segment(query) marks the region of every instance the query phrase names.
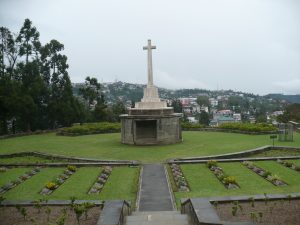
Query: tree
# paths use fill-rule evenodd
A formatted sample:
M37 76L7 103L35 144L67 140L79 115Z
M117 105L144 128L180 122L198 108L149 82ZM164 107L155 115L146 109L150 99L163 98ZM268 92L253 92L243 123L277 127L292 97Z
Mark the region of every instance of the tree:
M87 76L85 80L85 84L84 87L79 89L79 92L88 103L90 110L101 97L101 86L98 82L96 78L91 77Z
M36 28L37 27L32 27L32 23L29 19L25 19L25 21L22 27L16 40L16 42L20 44L20 48L19 53L20 56L25 56L25 64L28 64L29 60L29 58L34 52L37 57L41 45L39 41L39 33Z
M201 111L199 117L199 123L204 125L207 126L208 126L210 121L209 120L209 114L207 112L203 111Z
M277 118L279 122L287 123L289 121L293 121L300 122L300 104L298 103L293 103L295 104L288 105L285 110L283 114L278 116Z
M210 104L208 96L198 96L197 101L198 105L203 106L207 106L208 108Z
M174 108L174 112L177 113L182 113L182 105L179 99L173 99L171 106L172 107Z

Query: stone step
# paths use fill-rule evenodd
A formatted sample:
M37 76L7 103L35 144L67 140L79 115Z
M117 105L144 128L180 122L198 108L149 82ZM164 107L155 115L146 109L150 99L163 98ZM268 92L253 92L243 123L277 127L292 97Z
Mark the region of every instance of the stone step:
M157 212L159 211L155 211L153 212L133 212L132 216L127 216L126 221L126 225L155 225L153 224L160 225L189 225L189 223L188 216L184 214L180 214L180 212L176 211L163 211Z
M135 211L130 215L147 215L152 214L150 215L159 214L169 215L169 214L173 215L178 214L182 214L178 211Z

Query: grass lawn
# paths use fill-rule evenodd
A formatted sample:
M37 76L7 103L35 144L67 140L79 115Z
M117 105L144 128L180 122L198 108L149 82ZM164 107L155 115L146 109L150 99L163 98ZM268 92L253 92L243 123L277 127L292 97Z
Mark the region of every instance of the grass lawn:
M123 199L128 200L134 203L135 202L138 188L139 171L139 167L117 167L113 168L112 172L100 195L100 199L107 200L119 199Z
M0 163L48 163L62 161L60 160L52 160L39 157L33 156L19 156L21 157L5 158L0 158Z
M31 178L22 183L16 187L10 190L4 194L4 197L9 200L37 200L42 198L45 199L49 197L47 196L40 195L40 192L45 185L50 181L54 180L60 173L62 173L65 168L42 168L40 172L35 175Z
M183 143L163 146L135 146L125 145L120 143L120 133L107 134L87 135L75 137L57 136L53 133L40 135L34 135L0 140L0 154L27 151L38 151L63 155L102 159L138 160L145 162L161 162L167 159L172 158L200 156L235 152L272 144L268 135L250 135L214 132L199 132L187 131L183 133ZM300 133L294 133L294 142L281 142L275 141L275 145L300 146Z
M244 166L240 163L219 163L218 165L222 167L225 173L236 177L237 181L241 188L234 190L228 190L223 185L207 167L205 164L181 165L182 170L187 179L191 189L191 191L186 193L176 192L175 193L176 200L178 205L180 198L195 197L224 196L250 195L268 193L268 194L279 193L285 193L300 192L300 174L282 166L275 162L254 162L259 166L279 175L282 179L288 183L289 185L285 187L277 187L275 186Z
M47 182L51 181L58 177L62 173L65 168L44 168L37 174L23 183L5 193L4 197L9 200L31 200L46 199L69 200L71 196L75 196L78 199L86 199L84 200L93 199L103 200L110 199L126 199L134 202L136 197L139 173L139 169L137 167L133 168L125 167L115 167L112 172L100 195L98 194L87 194L87 193L96 180L101 171L101 167L81 167L64 183L50 195L41 195L40 192ZM22 171L19 169L13 169L4 173L12 172L15 170L20 173L12 174L6 176L8 181L17 178L18 174L21 175ZM25 172L31 169L25 168Z
M248 157L254 158L255 157L272 157L289 156L300 156L300 151L294 150L270 150L265 152L254 154Z
M32 168L12 168L14 169L9 169L5 172L1 172L0 175L0 186L1 186L11 181L15 180L20 176L24 174L25 172L30 171L31 171Z
M70 199L70 197L74 196L78 199L99 199L99 195L90 195L87 193L96 180L102 169L103 168L95 167L82 167L84 168L80 168L68 179L56 190L52 193L50 198L53 199Z

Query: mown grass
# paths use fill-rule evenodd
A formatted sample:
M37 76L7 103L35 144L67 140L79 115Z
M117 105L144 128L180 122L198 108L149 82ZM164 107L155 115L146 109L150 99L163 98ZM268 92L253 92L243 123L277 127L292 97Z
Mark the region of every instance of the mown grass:
M0 175L0 186L1 186L11 181L15 180L20 176L24 174L26 172L31 170L31 168L12 168L14 169L9 169L5 172L1 172Z
M39 157L33 156L19 156L21 157L4 158L0 158L0 163L48 163L62 161L60 160L52 160Z
M218 163L223 168L225 173L229 175L235 176L241 189L231 190L226 189L223 185L207 167L205 164L181 165L183 172L186 177L192 191L185 193L176 191L175 196L178 205L181 198L196 197L225 196L249 195L262 194L266 193L270 194L281 193L287 193L300 192L300 174L275 162L263 161L265 162L255 162L257 165L278 175L289 184L288 186L280 187L275 186L255 173L244 166L240 163Z
M0 154L8 153L12 153L24 151L37 151L72 156L102 159L138 160L145 162L161 162L167 159L171 158L192 157L228 153L251 149L265 145L270 145L271 141L268 135L250 135L214 132L205 132L187 131L183 133L183 142L178 144L162 146L137 146L125 145L120 143L120 133L106 134L88 135L75 137L57 136L53 133L48 134L27 136L0 140ZM281 142L275 141L275 145L300 146L300 133L294 133L294 142Z
M289 156L300 156L300 151L294 150L270 150L265 152L254 154L248 157L254 158L252 157L272 157Z
M69 199L74 196L78 199L96 199L100 200L99 195L95 194L91 195L87 193L91 187L95 182L102 169L98 167L82 167L84 168L80 168L68 179L56 190L51 195L50 199Z
M138 188L139 171L139 167L115 167L112 172L108 180L100 194L100 199L105 200L122 199L130 201L134 203L135 202Z
M62 173L65 168L43 168L39 173L35 175L31 178L22 183L16 187L10 190L4 194L4 197L9 200L29 200L48 199L49 197L50 196L45 196L40 194L40 193L42 189L47 183L48 182L53 180L61 173Z
M40 192L45 186L47 182L54 180L62 173L65 168L44 168L37 174L23 183L4 194L4 197L9 200L33 200L44 199L67 200L74 196L77 199L90 199L97 200L120 199L125 199L134 202L136 198L138 178L139 176L139 167L132 168L128 167L115 167L112 172L108 180L100 194L89 194L87 193L96 180L102 169L98 167L84 167L78 169L71 177L50 195L41 195ZM7 178L9 180L17 178L12 172ZM22 174L22 170L18 172ZM28 169L24 171L28 171Z

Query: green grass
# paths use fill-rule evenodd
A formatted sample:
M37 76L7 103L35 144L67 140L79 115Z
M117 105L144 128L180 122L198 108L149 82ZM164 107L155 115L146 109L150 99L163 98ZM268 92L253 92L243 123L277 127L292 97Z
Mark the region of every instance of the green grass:
M99 199L99 195L90 195L87 193L96 180L102 169L98 167L82 167L84 168L80 168L56 190L52 193L50 198L53 199L70 199L70 197L74 196L78 199Z
M54 133L41 135L34 135L0 140L0 154L8 153L12 153L24 151L38 151L63 155L102 159L138 160L145 162L161 162L170 158L186 157L201 156L228 153L251 149L261 146L272 144L268 135L250 135L214 132L199 132L187 131L183 133L183 143L163 146L137 146L125 145L120 143L120 133L90 135L74 137L56 136ZM275 141L275 145L300 146L300 133L294 133L294 142L281 142Z
M60 160L52 160L39 157L33 156L23 156L21 157L4 158L0 158L0 163L32 163L48 163L62 161Z
M135 202L138 187L139 171L138 167L115 167L112 171L112 172L108 180L100 194L100 199L107 200L118 199L122 199L132 201L130 202Z
M15 180L20 176L24 174L26 172L31 170L31 168L12 168L14 169L9 169L5 172L1 172L0 175L0 186L1 186L11 181Z
M9 200L37 200L43 198L47 199L50 197L48 196L44 196L40 194L40 192L47 182L54 180L59 174L63 172L64 168L42 168L40 172L35 175L31 178L22 183L16 187L10 190L4 194L4 197Z
M300 156L300 151L294 150L270 150L265 152L254 154L248 157L254 158L252 157L272 157L289 156Z
M45 199L68 200L71 196L75 196L78 199L93 199L97 200L118 199L125 199L134 202L136 197L138 176L139 169L137 167L133 168L125 167L115 167L112 172L100 195L98 194L87 194L87 193L96 180L102 169L98 167L84 167L78 169L71 177L50 195L41 195L40 192L44 187L46 183L55 179L62 173L65 168L43 168L40 173L37 174L23 183L4 194L4 197L9 200L37 200L42 198ZM10 180L16 178L13 173L6 179Z
M191 192L184 193L176 192L175 197L178 205L180 198L197 197L222 196L253 195L266 193L270 194L300 192L300 174L282 166L275 162L264 161L266 162L254 162L259 166L272 172L279 175L279 176L290 185L283 187L277 187L253 172L240 163L219 163L219 164L227 175L231 175L236 177L237 181L241 188L234 190L228 190L223 185L207 167L205 164L181 165L183 172L186 177L191 189Z

